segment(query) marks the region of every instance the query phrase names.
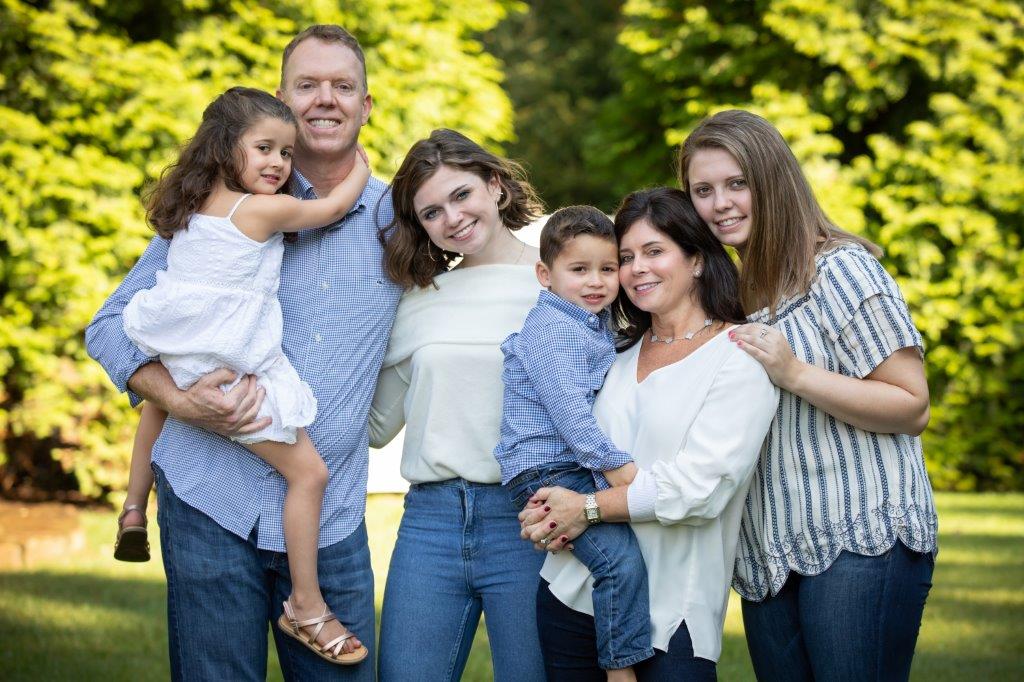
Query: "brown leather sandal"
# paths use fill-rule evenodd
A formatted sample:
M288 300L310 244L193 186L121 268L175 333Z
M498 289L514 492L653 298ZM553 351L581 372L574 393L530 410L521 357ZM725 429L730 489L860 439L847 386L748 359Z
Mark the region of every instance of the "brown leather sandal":
M146 527L148 520L144 509L138 505L131 504L125 505L118 519L119 528L115 544L114 559L127 562L145 562L150 560L150 546L148 540L148 532ZM137 511L142 515L143 525L139 526L122 526L124 518L131 511Z
M286 600L283 604L284 612L278 620L278 626L286 634L296 639L322 658L330 662L343 665L354 665L364 660L368 654L368 649L362 645L350 653L342 653L343 643L356 636L350 632L340 636L323 645L317 643L317 638L324 627L324 623L338 619L324 604L324 613L318 617L302 620L296 618L290 602ZM310 635L301 628L314 626L317 626Z

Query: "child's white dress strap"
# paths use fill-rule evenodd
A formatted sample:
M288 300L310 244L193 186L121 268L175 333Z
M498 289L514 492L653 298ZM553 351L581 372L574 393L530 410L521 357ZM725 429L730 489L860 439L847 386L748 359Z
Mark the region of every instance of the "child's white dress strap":
M252 195L248 193L242 195L235 203L226 217L230 221L232 217L241 203L248 197Z

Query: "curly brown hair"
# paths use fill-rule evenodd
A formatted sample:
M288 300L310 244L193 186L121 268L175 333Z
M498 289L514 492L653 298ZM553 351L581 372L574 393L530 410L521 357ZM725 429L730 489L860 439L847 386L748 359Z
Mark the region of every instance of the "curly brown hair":
M239 148L240 137L253 125L266 118L277 118L298 128L295 116L285 103L264 91L246 87L233 87L221 94L205 108L198 131L181 149L178 159L164 170L157 182L145 197L147 220L160 236L170 239L176 231L186 228L190 217L199 211L210 194L218 179L222 178L229 190L240 192L248 191L242 186L241 174L244 169L244 160Z
M473 173L486 183L496 178L501 191L498 207L501 221L507 229L514 231L526 226L542 213L543 207L520 165L489 152L461 133L448 129L435 129L428 138L415 142L395 175L390 187L394 208L394 219L379 231L379 238L384 247L384 269L391 279L405 288L423 287L432 283L435 276L447 270L450 264L459 254L442 250L431 242L419 221L414 206L414 196L421 186L443 166Z

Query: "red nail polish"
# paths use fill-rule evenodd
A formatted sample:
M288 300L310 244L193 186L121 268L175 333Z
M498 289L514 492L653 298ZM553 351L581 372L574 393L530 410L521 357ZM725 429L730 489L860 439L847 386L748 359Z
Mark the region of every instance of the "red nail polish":
M568 541L568 537L564 535L561 535L559 539L560 542L564 543Z
M549 526L553 529L554 528L557 526L556 522L550 522Z
M544 509L545 512L549 512L550 511L550 507L549 506L545 506Z

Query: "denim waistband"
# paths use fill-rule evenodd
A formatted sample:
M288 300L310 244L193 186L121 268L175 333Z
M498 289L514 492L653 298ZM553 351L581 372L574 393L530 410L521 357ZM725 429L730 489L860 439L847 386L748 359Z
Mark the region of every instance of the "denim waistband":
M470 481L463 478L458 477L439 481L434 481L410 484L410 490L414 490L427 489L433 487L450 487L466 489L471 488L496 488L501 487L501 483L482 483Z

